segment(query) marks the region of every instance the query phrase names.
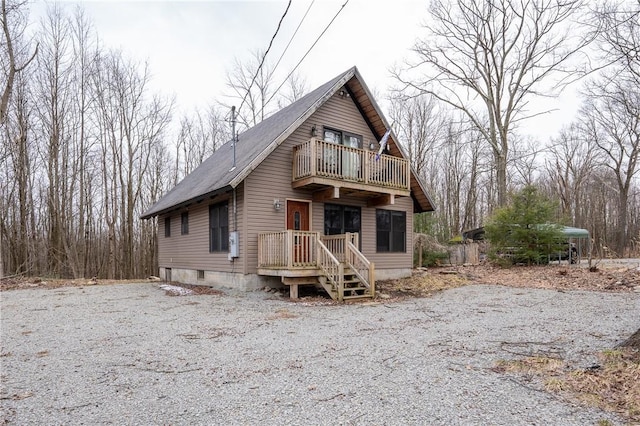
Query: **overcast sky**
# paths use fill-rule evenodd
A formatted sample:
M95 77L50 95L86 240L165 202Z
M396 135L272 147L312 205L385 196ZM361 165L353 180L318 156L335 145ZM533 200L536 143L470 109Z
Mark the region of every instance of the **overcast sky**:
M79 1L93 23L104 47L121 49L135 59L149 61L153 79L153 88L175 96L181 111L205 105L220 97L224 89L225 72L231 68L235 57L245 60L253 51L266 49L288 2L273 0L251 1L107 1ZM373 93L384 94L393 81L389 75L389 69L407 58L416 39L424 34L422 24L426 21L428 0L350 0L328 30L298 68L299 73L304 77L310 90L325 82L354 65L358 68ZM346 1L316 0L277 69L275 79L278 86L298 62ZM273 65L277 61L313 0L294 0L267 58ZM559 129L563 117L570 116L574 103L564 110L530 124L542 138ZM32 20L44 13L46 3L36 2L32 7ZM72 11L74 2L63 2Z

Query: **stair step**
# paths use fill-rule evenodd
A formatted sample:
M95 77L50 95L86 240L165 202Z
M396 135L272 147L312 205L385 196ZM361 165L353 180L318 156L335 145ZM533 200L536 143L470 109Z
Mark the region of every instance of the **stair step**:
M373 296L369 294L365 294L363 295L358 295L346 296L346 294L343 298L343 300L353 300L369 298L373 298Z
M363 286L359 286L357 287L345 287L344 290L345 292L350 291L348 292L359 291L365 290L364 291L368 290L368 288Z

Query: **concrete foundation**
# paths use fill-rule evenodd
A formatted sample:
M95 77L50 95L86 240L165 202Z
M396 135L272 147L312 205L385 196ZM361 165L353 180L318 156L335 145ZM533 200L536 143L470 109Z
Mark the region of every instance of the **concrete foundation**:
M197 270L177 268L169 268L159 267L159 273L161 278L167 281L171 281L188 284L209 286L223 288L229 288L242 291L251 291L260 289L266 286L276 288L283 286L279 277L265 276L254 274L246 274L212 271L201 271L200 278ZM375 276L376 280L396 279L410 277L412 272L410 268L402 269L375 269Z

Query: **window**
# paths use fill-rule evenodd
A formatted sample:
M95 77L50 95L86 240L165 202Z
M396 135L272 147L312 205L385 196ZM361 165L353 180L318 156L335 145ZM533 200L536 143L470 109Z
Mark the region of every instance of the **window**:
M189 232L189 217L188 212L183 212L181 215L181 234L186 236Z
M165 233L165 237L170 237L171 235L171 219L170 217L166 217L164 220Z
M338 150L329 148L325 148L323 155L325 166L328 172L338 174L345 178L357 180L362 178L361 173L361 154L355 151L347 150ZM323 139L326 141L352 148L362 148L362 136L342 131L324 127L323 132Z
M205 276L204 270L197 270L197 279L200 280L204 280Z
M209 228L210 252L219 252L228 251L229 230L228 223L229 225L228 210L228 202L225 202L209 206Z
M406 252L406 212L389 210L376 210L376 244L377 252Z
M347 206L331 204L325 204L324 209L324 235L336 235L343 234L348 232L353 233L359 233L361 228L361 209L358 207Z
M323 139L326 141L350 147L357 148L362 148L362 136L346 132L340 130L332 129L328 127L324 127L323 132Z

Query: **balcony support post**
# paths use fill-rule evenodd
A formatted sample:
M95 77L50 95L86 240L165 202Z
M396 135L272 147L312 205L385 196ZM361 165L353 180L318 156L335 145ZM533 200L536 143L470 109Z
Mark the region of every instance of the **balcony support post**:
M329 200L340 198L340 187L334 186L318 191L314 192L312 200L315 202L323 202Z

